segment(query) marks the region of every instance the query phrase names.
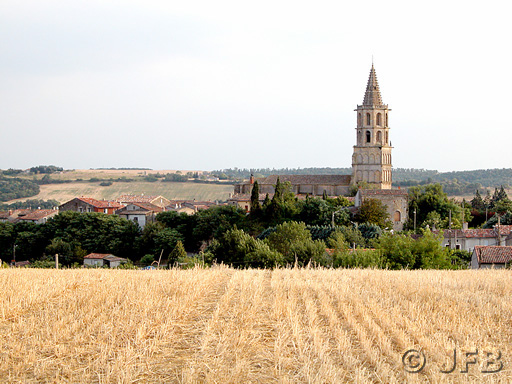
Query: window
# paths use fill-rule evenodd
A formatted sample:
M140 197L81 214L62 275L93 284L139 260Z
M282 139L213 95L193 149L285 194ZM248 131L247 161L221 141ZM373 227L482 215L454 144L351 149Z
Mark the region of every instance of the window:
M361 113L358 113L358 122L357 120L358 126L360 126L362 125L362 117Z
M388 115L386 112L385 119L385 125L387 128L388 124Z
M108 214L108 208L104 208L104 213L107 214Z
M401 215L400 211L395 211L394 216L394 221L396 222L400 222L401 220Z
M381 131L378 131L377 134L377 142L380 143L382 142L382 135Z
M381 115L382 117L381 113L378 113L377 116L377 125L380 126L381 126L382 122L381 121Z
M370 131L366 131L366 143L370 143L371 141L371 133Z
M456 250L460 250L461 249L461 245L460 244L456 244L455 248Z
M82 213L83 212L83 208L81 207L79 207L79 212Z
M366 124L369 125L371 124L371 117L370 113L367 113L366 116Z
M388 141L388 133L386 130L385 135L385 142L387 145Z
M134 222L138 223L138 217L134 217L133 220Z

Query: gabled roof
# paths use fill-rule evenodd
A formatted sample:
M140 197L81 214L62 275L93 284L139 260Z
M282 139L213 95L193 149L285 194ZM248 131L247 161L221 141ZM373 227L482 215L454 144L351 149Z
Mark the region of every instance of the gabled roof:
M77 199L92 206L96 208L102 209L107 208L113 208L117 209L122 207L125 205L118 203L120 202L114 201L98 200L93 198L83 197L79 197L75 199Z
M59 213L58 212L57 210L49 209L43 209L41 210L34 210L21 217L17 218L20 220L23 220L36 221L46 217L53 216Z
M363 106L383 106L383 104L377 79L376 73L373 64L372 65L371 69L363 102Z
M149 203L130 202L132 203L128 203L128 205L132 205L138 207L138 209L132 210L128 210L125 206L119 211L117 212L122 213L127 213L140 211L149 212L151 211L156 212L162 212L163 208L153 204Z
M111 254L95 253L91 253L85 256L84 255L84 259L104 259L108 257L116 257L116 256Z
M512 246L475 246L474 251L476 255L479 264L503 264L512 262Z
M159 198L162 198L166 200L163 196L147 195L135 195L125 194L127 195L122 195L117 198L116 201L124 203L151 203L155 200Z
M261 185L275 185L277 182L278 177L281 183L289 182L293 185L297 184L310 185L349 185L351 181L351 175L271 175L263 179L258 179L258 183Z

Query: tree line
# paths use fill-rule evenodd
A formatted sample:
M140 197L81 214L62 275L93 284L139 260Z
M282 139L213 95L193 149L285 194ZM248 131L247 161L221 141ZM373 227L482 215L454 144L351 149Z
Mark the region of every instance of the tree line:
M445 209L453 209L455 218L456 208L439 187L430 187L414 192L413 201L417 210L418 229L423 235L420 240L413 240L409 233L394 234L386 208L379 200L367 199L357 211L347 198L309 197L298 199L291 191L291 184L277 181L273 198L267 195L263 203L259 201L258 183L254 183L250 214L235 206L215 206L191 215L169 211L159 213L154 223L147 223L143 229L133 222L116 216L97 213L62 212L43 224L23 223L0 223L0 258L6 262L16 256L16 260L43 261L57 253L64 267L82 264L84 256L91 252L110 253L138 262L148 263L161 258L165 264L173 265L177 262L189 262L192 258L184 255L184 250L195 255L196 260L207 264L226 263L240 268L314 264L329 267L428 268L455 268L467 263L468 255L456 254L442 247L438 237L424 223L430 219L428 202L437 201L433 206L444 220Z

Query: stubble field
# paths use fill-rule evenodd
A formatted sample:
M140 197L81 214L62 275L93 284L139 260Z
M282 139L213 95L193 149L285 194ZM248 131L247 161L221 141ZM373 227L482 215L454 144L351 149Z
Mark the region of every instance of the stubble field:
M0 382L50 382L259 383L303 383L512 382L510 366L512 351L512 272L499 270L479 271L397 271L304 269L238 270L220 266L209 269L174 270L166 271L0 269ZM420 350L426 360L422 372L406 373L420 363L413 352L403 361L402 355L410 349ZM441 373L451 368L454 348L457 352L457 367L452 373ZM498 373L481 373L482 370L497 370L502 367ZM478 349L478 355L463 356ZM475 360L479 364L465 364ZM468 373L461 373L468 365Z

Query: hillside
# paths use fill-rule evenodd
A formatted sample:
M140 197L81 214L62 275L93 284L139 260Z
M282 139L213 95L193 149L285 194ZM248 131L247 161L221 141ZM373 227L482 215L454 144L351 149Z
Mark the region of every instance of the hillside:
M30 198L44 200L53 199L63 203L75 197L84 196L100 199L114 199L123 194L132 194L161 195L169 199L206 200L210 201L221 200L226 200L233 191L233 186L229 184L216 184L169 182L144 182L138 181L129 183L121 182L115 182L109 186L100 186L99 183L76 182L61 184L53 184L41 185L39 194ZM26 199L10 200L9 203Z
M0 342L2 346L0 377L9 382L193 383L302 383L511 382L512 337L509 324L512 307L511 270L449 271L326 270L314 269L238 270L225 267L207 269L137 271L109 270L0 269L0 288L6 299L0 301ZM454 349L457 353L457 366L452 373L441 373L452 366ZM464 353L477 350L477 354L464 359ZM470 373L461 373L466 366ZM478 363L465 365L465 361Z

